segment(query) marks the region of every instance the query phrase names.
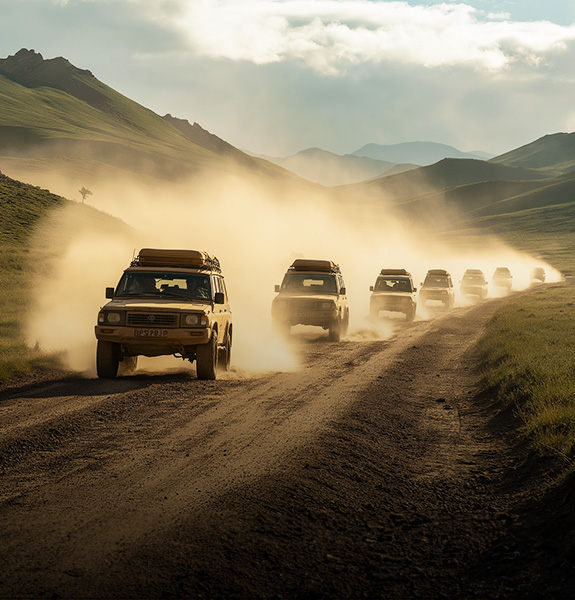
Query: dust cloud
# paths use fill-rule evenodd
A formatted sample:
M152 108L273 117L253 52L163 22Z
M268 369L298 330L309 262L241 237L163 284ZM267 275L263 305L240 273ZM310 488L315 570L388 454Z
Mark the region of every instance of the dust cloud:
M348 292L350 315L349 341L389 339L404 325L400 317L373 322L368 319L370 288L382 268L405 268L411 272L418 289L428 269L439 268L451 271L457 294L461 277L466 268L482 269L489 280L496 267L509 266L514 276L514 290L530 286L529 273L535 267L544 266L549 280L559 280L560 274L549 265L513 249L494 238L478 237L456 242L442 240L423 223L406 222L387 209L334 199L325 188L294 185L288 188L230 175L215 181L191 181L184 185L151 185L117 180L98 184L89 200L93 207L125 222L129 227L107 232L100 221L85 226L72 236L66 210L39 229L39 246L45 238L46 229L67 228L67 243L49 259L35 281L35 307L29 319L28 342L46 349L65 352L71 369L95 376L95 346L94 327L98 310L105 302L105 287L114 285L140 247L188 248L205 250L219 257L225 277L233 312L234 332L231 376L255 375L262 372L295 370L299 367L298 344L301 340L298 327L291 342L274 335L271 324L271 305L275 289L294 257L330 259L340 264ZM174 358L139 362L151 369L181 364ZM434 311L419 305L417 319L431 318ZM490 296L500 293L490 283ZM459 306L469 301L457 296Z

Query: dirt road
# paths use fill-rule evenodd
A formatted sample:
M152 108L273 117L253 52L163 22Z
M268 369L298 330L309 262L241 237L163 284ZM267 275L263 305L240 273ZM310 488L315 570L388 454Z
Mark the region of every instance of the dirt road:
M229 378L211 382L197 381L193 374L138 374L109 382L65 376L42 382L20 381L0 389L0 598L273 598L280 599L401 598L571 598L575 577L569 558L549 542L548 525L533 502L551 465L540 464L514 441L510 416L495 414L477 394L478 372L472 349L501 299L401 326L392 340L330 343L324 335L295 337L304 366L300 371L245 379Z

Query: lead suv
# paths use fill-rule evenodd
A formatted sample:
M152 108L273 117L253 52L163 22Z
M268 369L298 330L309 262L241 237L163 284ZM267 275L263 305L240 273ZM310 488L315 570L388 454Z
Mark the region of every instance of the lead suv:
M380 311L400 312L405 314L408 321L412 321L415 317L417 304L416 297L417 288L414 287L411 274L407 271L403 269L382 269L376 280L375 285L370 286L371 295L370 300L370 316L377 319Z
M275 285L277 295L272 302L272 319L276 329L285 334L289 334L291 326L299 324L317 326L329 330L329 338L333 341L339 341L341 337L347 333L349 322L349 309L345 285L339 266L333 262L328 260L296 259L285 274L281 286Z
M140 250L138 256L124 272L116 288L106 288L106 298L111 300L100 310L95 331L97 342L96 364L98 377L113 378L120 372L134 370L138 355L151 357L170 355L196 362L198 379L215 379L218 369L229 370L232 342L232 316L225 285L218 259L202 251L186 250L148 249Z
M455 298L455 294L451 276L448 271L441 269L433 269L428 271L424 281L421 286L420 295L419 299L424 305L427 300L441 301L446 307L450 308L454 306Z

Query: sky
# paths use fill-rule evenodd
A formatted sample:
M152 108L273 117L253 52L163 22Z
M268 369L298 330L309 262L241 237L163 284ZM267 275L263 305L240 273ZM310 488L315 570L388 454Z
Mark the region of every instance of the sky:
M34 49L47 59L62 56L79 68L90 70L99 80L160 115L168 114L198 124L237 147L256 154L280 157L313 147L340 154L352 153L368 143L385 144L418 141L445 143L462 150L501 154L552 133L575 131L575 0L472 0L464 1L309 0L0 0L0 59L14 54L21 48Z

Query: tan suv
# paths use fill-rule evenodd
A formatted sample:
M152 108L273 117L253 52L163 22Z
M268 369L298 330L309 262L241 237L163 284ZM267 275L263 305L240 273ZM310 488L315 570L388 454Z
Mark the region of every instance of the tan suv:
M196 362L198 379L215 379L218 370L229 370L232 342L232 316L219 260L203 251L156 249L141 249L136 258L124 272L116 288L106 288L106 297L111 300L99 312L95 333L97 340L97 373L100 378L114 378L120 373L135 369L138 355L151 357L170 355Z
M417 288L414 287L412 277L410 273L404 269L382 269L376 280L375 285L370 287L371 294L370 301L370 315L373 319L378 318L380 311L399 312L405 314L408 321L413 321L416 313L417 303L416 296Z
M328 260L296 259L285 274L281 287L277 284L274 289L278 294L274 299L272 305L272 317L276 330L289 335L291 326L299 324L317 326L328 329L330 340L337 341L347 333L349 322L349 309L344 281L339 266L333 262Z

